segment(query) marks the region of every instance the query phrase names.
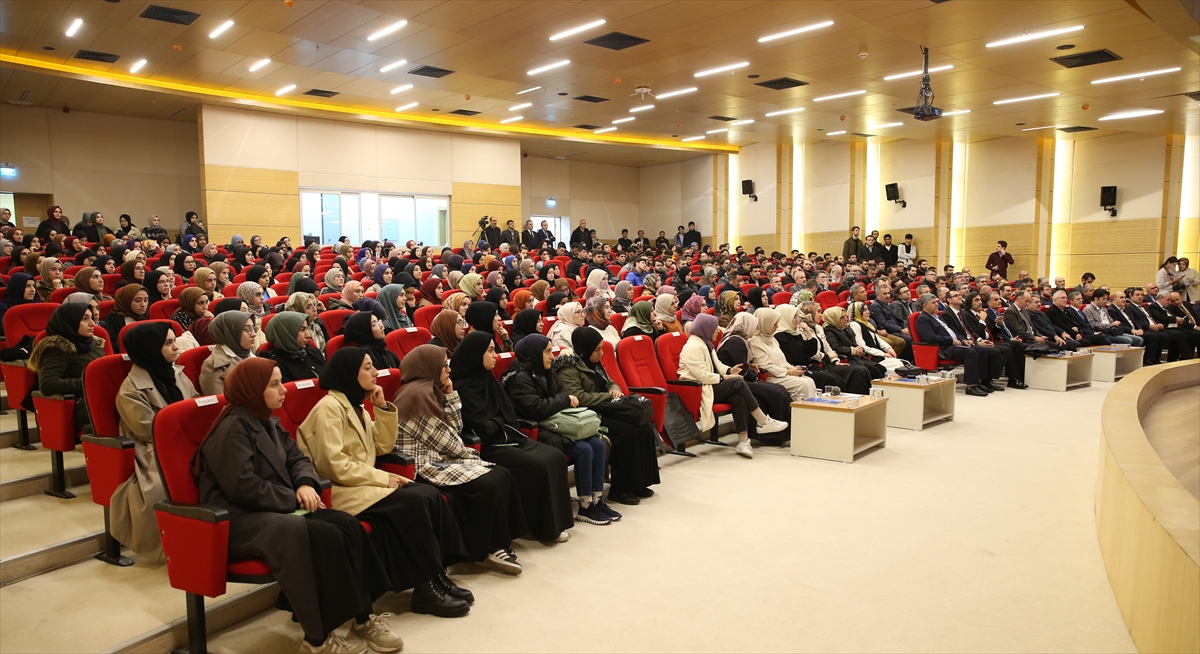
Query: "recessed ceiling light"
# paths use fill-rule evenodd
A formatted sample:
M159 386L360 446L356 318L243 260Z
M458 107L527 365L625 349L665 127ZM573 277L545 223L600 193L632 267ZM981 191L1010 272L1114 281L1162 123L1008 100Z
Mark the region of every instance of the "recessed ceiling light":
M561 61L550 64L528 71L526 74L530 76L567 65L571 63L569 60L563 60Z
M744 67L749 66L749 62L740 62L742 63L733 64L712 69L701 71L694 74L697 78L728 71Z
M660 100L696 91L698 90L697 86L684 89L678 90L656 95L655 97Z
M833 25L835 23L831 20L820 23L763 37L758 39L758 42L762 43L802 33L821 28Z
M537 86L517 92L516 95L520 95L534 91L543 88L540 86Z
M1162 110L1146 109L1148 110L1138 110L1113 114L1099 118L1098 120L1103 121L1147 116L1161 114L1165 112Z
M991 48L1043 38L1078 31L1084 29L1084 26L1080 25L1071 27L1040 32L1028 33L1024 35L986 44L986 47Z
M695 136L682 139L682 142L687 142L705 139L706 137L702 135L703 136Z
M508 108L509 111L514 111L533 106L532 103L526 102L527 103L522 103Z
M209 38L216 38L226 31L235 24L233 20L227 20L211 32L210 31Z
M804 108L792 108L794 109L789 109L766 113L765 116L770 117L794 113L801 112L805 110Z
M993 105L1001 105L1025 101L1055 97L1061 94L1057 92L1044 94L999 100L993 102Z
M630 113L635 113L655 108L653 104L648 105L644 105L637 107L629 109Z
M146 65L147 61L146 59L141 59L133 64L130 68L130 73L135 73L137 72Z
M549 41L555 41L578 33L607 23L604 19L600 19L575 28L570 29L556 34L549 37Z
M262 59L255 63L249 68L249 72L255 72L259 70L271 62L271 59Z
M879 129L892 127L899 126L905 124L902 122L893 122L891 123L886 123L874 126L873 130L874 129Z
M730 123L730 126L735 126L753 123L756 122L752 119L741 120L735 121Z
M407 63L407 60L400 60L384 66L380 68L380 73L386 73Z
M391 90L390 94L394 95L413 88L413 84L407 84L405 85L399 86Z
M499 120L500 124L507 124L519 121L523 119L523 116L517 115L519 116L514 116L500 121Z
M1047 129L1056 129L1063 126L1061 125L1047 125L1043 126L1029 128L1025 128L1020 131L1024 132L1029 131L1035 131Z
M616 126L599 129L594 131L594 134L598 134L610 132L617 130Z
M717 129L711 130L706 131L706 134L712 134L726 132L728 131L728 128L721 128Z
M403 20L379 30L367 37L367 41L374 41L398 30L405 26L407 24L407 20Z
M921 75L923 74L924 70L918 70L883 77L884 81L888 81ZM930 73L938 72L954 68L953 64L935 67L929 69Z
M855 91L814 98L813 101L818 102L835 99L860 95L865 94L867 90L859 90Z
M1091 81L1092 85L1132 79L1140 79L1146 77L1175 72L1180 71L1181 67L1174 67L1172 68L1150 71L1139 73L1107 78Z
M71 37L75 35L82 25L84 21L80 18L76 18L72 23L65 32L66 36Z
M275 92L275 96L280 96L293 90L296 88L296 84L289 84Z
M418 106L418 102L411 102L396 108L396 111L405 111L414 107Z
M943 117L948 116L964 114L970 113L970 110L957 110L944 112L942 114Z
M627 122L633 121L636 119L633 117L626 117L628 118L623 118L615 120L612 121L612 124L619 124Z
M832 136L843 135L847 132L843 130L844 131L840 131L830 132L825 135L827 136Z

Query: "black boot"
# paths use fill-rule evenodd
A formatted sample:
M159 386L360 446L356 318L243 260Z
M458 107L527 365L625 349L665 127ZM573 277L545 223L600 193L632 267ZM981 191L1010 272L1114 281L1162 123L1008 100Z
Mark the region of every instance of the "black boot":
M463 600L469 604L473 604L475 600L472 592L459 586L443 571L435 580L440 586L444 592L453 597Z
M413 613L434 615L440 617L459 617L467 614L471 608L466 601L452 596L445 592L435 580L422 583L413 590L411 609Z

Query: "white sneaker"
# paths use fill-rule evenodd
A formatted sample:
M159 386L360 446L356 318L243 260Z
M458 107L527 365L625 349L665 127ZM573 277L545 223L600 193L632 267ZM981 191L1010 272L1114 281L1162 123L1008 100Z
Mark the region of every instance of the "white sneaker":
M367 622L361 625L355 624L350 628L350 634L364 641L375 651L383 653L400 651L403 647L403 639L393 631L389 622L386 618L393 614L387 613L377 615L372 614Z
M570 534L564 530L557 537L554 542L557 543L563 543L567 542L570 538Z
M367 643L351 634L344 638L335 632L330 634L321 646L312 646L306 639L301 638L300 654L360 654L366 651Z
M507 549L502 548L488 554L484 561L485 565L493 569L508 575L518 575L522 573L523 569L519 563L515 553Z
M778 432L788 428L788 423L769 417L767 423L762 425L757 425L757 433L762 434L766 434Z
M754 451L749 441L741 441L736 445L735 450L736 453L747 458L754 458Z

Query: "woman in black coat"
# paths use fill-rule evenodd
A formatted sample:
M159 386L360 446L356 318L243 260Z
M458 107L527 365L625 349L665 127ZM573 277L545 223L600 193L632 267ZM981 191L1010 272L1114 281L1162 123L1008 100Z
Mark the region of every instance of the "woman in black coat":
M75 395L74 420L76 429L84 427L89 421L83 388L83 372L88 363L104 355L104 341L94 336L96 323L89 304L72 303L60 305L52 314L47 325L47 335L34 346L28 361L28 367L38 375L38 389L44 395Z
M282 378L274 363L261 358L248 359L231 370L225 381L226 405L197 453L192 465L201 503L221 507L229 512L229 557L235 559L264 558L281 589L278 607L291 610L304 631L302 651L331 651L337 646L353 652L365 641L378 651L397 651L403 643L384 617L372 614L372 603L389 589L390 582L378 556L358 520L346 513L326 508L320 497L321 481L312 464L279 427L271 412L283 405ZM345 640L333 630L351 618L356 620ZM297 516L299 508L308 513Z
M762 410L772 418L790 423L790 411L791 397L787 388L778 384L759 381L757 369L751 362L748 340L757 330L757 321L752 314L746 312L736 313L733 320L724 330L721 341L716 350L717 358L724 364L731 367L741 365L741 374ZM750 420L749 435L767 444L781 446L790 439L790 430L763 435L757 434L757 424Z
M318 378L326 363L322 354L311 342L306 315L293 311L284 311L273 316L266 329L266 338L271 347L260 350L258 355L274 361L278 366L285 383L305 379Z
M813 321L812 314L789 305L780 305L777 309L781 316L778 322L775 337L789 364L807 367L805 374L811 377L818 390L832 384L848 392L865 395L869 393L871 380L869 372L864 367L841 364L836 353L828 343L823 334L823 329ZM814 312L819 311L819 305L814 302L804 302L801 307L811 306Z
M886 370L883 366L872 361L862 347L858 346L854 334L850 329L848 317L843 309L839 307L830 307L823 314L825 320L824 331L828 342L840 358L848 360L851 365L865 368L873 379L879 379L885 376Z
M384 321L369 311L357 311L343 322L343 332L345 345L362 347L367 350L375 368L380 370L392 368L399 368L400 362L396 354L386 349Z

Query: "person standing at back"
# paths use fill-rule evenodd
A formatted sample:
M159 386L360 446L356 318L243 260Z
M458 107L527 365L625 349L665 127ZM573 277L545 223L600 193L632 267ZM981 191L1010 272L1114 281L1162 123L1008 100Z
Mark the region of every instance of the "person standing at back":
M684 246L694 246L699 247L702 241L701 233L697 230L694 222L689 222L687 231L684 235Z
M996 251L990 255L985 265L986 268L994 273L999 274L1001 278L1007 279L1007 268L1015 263L1011 254L1007 253L1007 241L1001 240L996 243Z
M593 247L593 241L587 226L586 220L579 220L579 226L571 233L570 243L573 247L576 244L581 244L586 250L590 251Z
M863 245L863 241L859 238L860 232L860 227L854 226L850 232L850 237L844 241L842 252L842 258L843 262L849 262L852 256L856 256Z

